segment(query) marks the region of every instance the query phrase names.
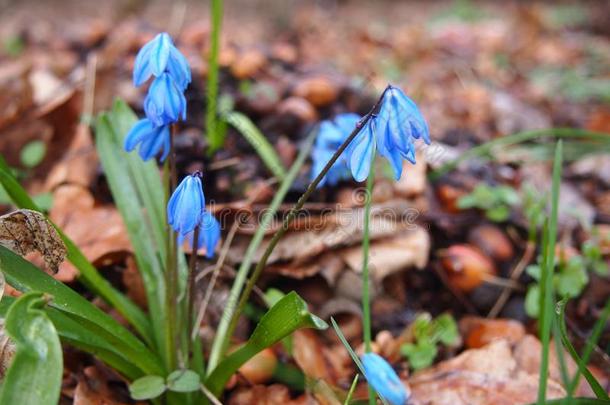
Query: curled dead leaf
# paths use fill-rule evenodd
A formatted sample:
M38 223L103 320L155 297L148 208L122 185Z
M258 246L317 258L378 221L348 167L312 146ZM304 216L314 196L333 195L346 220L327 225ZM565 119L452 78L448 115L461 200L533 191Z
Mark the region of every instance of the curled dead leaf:
M10 364L15 353L15 345L5 332L4 319L0 319L0 379L4 378L6 372Z
M58 267L64 260L67 253L65 246L54 226L41 213L30 210L23 209L5 215L0 217L0 245L5 247L22 256L34 251L40 252L43 256L47 268L54 273L58 272Z

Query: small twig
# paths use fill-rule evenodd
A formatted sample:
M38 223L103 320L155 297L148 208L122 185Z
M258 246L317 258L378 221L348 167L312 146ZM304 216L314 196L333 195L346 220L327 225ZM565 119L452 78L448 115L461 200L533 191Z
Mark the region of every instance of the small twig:
M205 386L204 384L200 384L200 388L204 395L215 405L223 405Z
M526 245L525 250L521 258L515 267L511 271L508 278L513 281L518 280L527 266L531 261L535 252L536 246L535 242L529 240ZM488 314L486 318L494 318L501 312L511 295L512 291L508 288L504 288L498 298L496 302Z

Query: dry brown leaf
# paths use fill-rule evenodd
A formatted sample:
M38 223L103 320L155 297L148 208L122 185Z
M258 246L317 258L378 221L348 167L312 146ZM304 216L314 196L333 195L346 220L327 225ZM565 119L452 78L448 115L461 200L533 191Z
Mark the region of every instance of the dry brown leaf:
M107 205L97 206L91 194L87 189L77 185L63 185L54 190L54 203L49 216L75 243L89 260L95 264L107 264L116 259L112 254L118 254L122 257L127 252L131 251L131 246L121 217L115 207ZM55 278L65 282L72 281L78 272L70 263L64 263Z
M0 379L4 379L3 378L14 356L16 348L14 343L5 332L4 319L0 319Z
M522 368L517 359L517 354L506 340L497 340L482 348L468 350L456 357L443 362L432 368L415 374L409 381L413 396L412 401L414 405L485 405L489 404L502 405L528 404L536 401L538 389L538 370L532 371ZM547 399L560 398L565 395L565 391L556 380L548 379Z
M53 273L57 273L59 265L63 262L67 253L65 246L54 226L40 212L22 209L0 217L0 244L18 254L24 256L31 252L38 252L42 254L47 268Z
M91 133L88 125L84 124L79 124L76 129L74 136L67 150L61 159L54 165L46 179L45 189L52 190L58 186L65 183L77 184L88 188L92 183L96 175L98 160L92 140Z
M318 336L312 330L305 329L296 331L293 335L293 356L297 364L306 376L316 379L323 379L328 382L332 382L330 371L322 349L323 345Z

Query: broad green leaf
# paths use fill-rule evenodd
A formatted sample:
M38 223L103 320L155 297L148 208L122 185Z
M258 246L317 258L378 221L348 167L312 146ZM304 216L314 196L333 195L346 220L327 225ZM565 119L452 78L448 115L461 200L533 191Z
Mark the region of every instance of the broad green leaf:
M144 372L151 373L162 373L163 369L157 357L139 340L110 316L96 307L76 292L39 269L29 262L4 247L0 246L0 269L4 274L8 283L15 288L21 291L39 291L50 295L52 299L49 305L71 316L81 324L108 339L123 355Z
M251 120L245 115L236 111L230 111L222 114L222 118L229 124L238 130L257 152L266 166L277 179L282 180L286 177L286 171L274 148Z
M167 254L165 215L165 195L158 168L154 160L144 162L137 153L127 153L124 149L124 139L129 130L136 122L136 116L123 101L116 101L111 112L99 114L95 128L97 149L115 202L122 216L131 240L139 270L143 279L157 347L164 354L167 362L170 355L168 351L176 349L168 347L167 324L166 289L164 272ZM179 259L180 284L178 294L183 297L186 278L186 269L184 257L181 253Z
M155 375L147 375L136 380L131 384L129 385L129 389L131 397L136 400L142 400L153 399L158 397L166 391L166 386L163 377Z
M436 336L440 342L447 346L451 346L457 343L459 338L459 333L457 324L454 318L450 314L446 313L439 316L434 320L434 324L436 331Z
M151 327L147 317L137 306L124 295L113 287L97 270L87 259L82 252L70 238L69 238L55 225L68 251L68 259L79 271L79 281L83 283L88 289L105 300L115 308L126 318L145 339L151 335ZM0 182L12 201L18 208L34 210L42 212L39 206L31 199L27 193L21 186L4 160L0 155Z
M538 284L534 284L530 286L529 285L526 295L524 304L527 315L532 318L537 319L539 315L540 309L540 288Z
M205 384L214 395L218 397L229 379L245 362L264 349L271 346L297 329L306 328L326 329L328 325L318 317L308 312L306 302L294 292L290 292L273 306L262 318L246 343L220 363L208 378Z
M199 374L195 371L186 369L187 370L177 370L173 372L167 377L166 382L168 389L175 392L188 392L199 391L201 382Z
M16 346L16 351L9 369L3 381L0 391L0 405L22 404L27 405L50 404L57 403L59 399L63 370L62 350L59 338L53 325L42 308L47 304L48 297L40 292L30 292L17 299L7 313L5 324L6 331Z
M143 375L143 372L135 366L121 354L117 347L112 342L113 339L109 340L104 339L100 334L88 329L86 324L82 320L48 306L44 310L53 323L62 341L84 351L91 353L129 379L134 379ZM8 296L0 299L0 318L5 318L9 308L15 302L15 298Z
M437 348L435 343L423 340L425 341L418 341L417 344L406 343L401 346L401 353L408 358L409 364L413 369L418 370L430 366L433 362L437 354Z

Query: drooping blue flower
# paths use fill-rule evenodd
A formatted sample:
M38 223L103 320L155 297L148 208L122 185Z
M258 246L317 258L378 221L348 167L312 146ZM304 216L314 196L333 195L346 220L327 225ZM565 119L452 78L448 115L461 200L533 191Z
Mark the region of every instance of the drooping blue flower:
M200 224L199 225L197 250L198 249L205 246L206 252L206 257L210 258L214 256L215 247L220 239L220 224L212 214L205 210L202 215ZM191 249L193 244L194 231L190 231L185 237ZM179 243L183 242L182 239L179 235Z
M201 174L198 172L184 178L175 190L170 198L167 207L167 216L169 225L177 232L180 240L195 229L201 223L205 207L205 199L202 187L201 178Z
M163 73L155 79L150 86L149 91L144 101L144 108L146 115L155 126L163 126L178 121L179 118L186 119L186 101L182 92L177 86L171 76L167 73Z
M166 71L172 78L183 92L191 81L191 73L190 68L186 59L174 45L170 36L166 33L160 33L152 40L145 44L137 54L134 66L133 77L134 86L140 86L153 75L157 78Z
M394 370L388 362L380 356L374 353L366 353L361 356L365 377L374 390L378 393L387 401L393 405L405 405L410 395L406 387L401 381Z
M400 89L390 85L384 95L380 110L377 131L377 144L380 155L386 157L391 164L397 181L400 177L402 172L402 158L406 159L415 165L415 153L414 140L422 138L426 144L430 143L429 131L427 123L415 103Z
M422 139L426 144L430 144L429 128L424 118L415 103L399 89L390 85L385 91L378 114L371 117L365 127L348 148L348 154L353 177L358 181L363 181L369 174L372 155L376 150L389 161L393 169L396 181L401 177L403 158L415 165L415 140Z
M311 178L314 179L323 169L333 155L354 129L360 119L359 115L352 113L344 113L338 115L332 120L326 120L321 123L319 132L312 153L312 157L313 163L312 167ZM336 185L339 181L349 177L349 172L346 159L342 154L333 165L319 184L318 188L327 183L330 185Z
M138 121L131 129L125 138L124 147L127 152L131 152L139 145L138 153L142 159L146 161L156 156L163 150L160 160L164 161L169 153L170 149L170 134L169 127L165 125L163 126L155 127L149 119L145 118Z

